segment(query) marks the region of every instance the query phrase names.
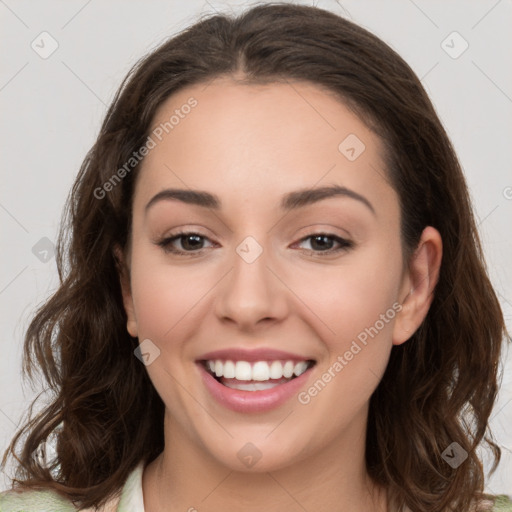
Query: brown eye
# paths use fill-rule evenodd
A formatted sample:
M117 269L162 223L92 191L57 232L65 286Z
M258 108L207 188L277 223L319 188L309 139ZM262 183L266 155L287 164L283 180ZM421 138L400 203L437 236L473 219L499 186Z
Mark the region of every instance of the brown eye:
M309 241L310 247L305 249L309 252L320 253L331 253L349 249L349 248L353 247L353 243L350 241L334 235L320 233L311 235L302 239L299 243Z
M169 237L167 237L156 243L166 252L178 254L191 254L198 253L207 247L204 246L205 242L210 240L208 238L197 233L189 232L181 232Z
M180 236L177 240L179 240L184 250L196 250L202 248L203 237L195 234L188 235L184 235Z

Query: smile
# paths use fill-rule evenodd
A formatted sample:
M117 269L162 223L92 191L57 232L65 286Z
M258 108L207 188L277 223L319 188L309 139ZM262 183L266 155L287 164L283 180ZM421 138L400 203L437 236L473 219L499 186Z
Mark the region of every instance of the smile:
M220 383L229 388L248 391L256 391L270 389L285 383L301 375L314 364L314 361L302 361L296 362L291 360L283 361L279 360L269 361L257 361L253 362L245 361L240 361L224 360L217 359L204 361L206 370Z
M196 361L203 383L210 395L219 405L240 413L260 413L274 409L285 403L298 394L305 385L316 362L310 359L273 359L267 355L265 359L256 357L253 353L247 360L234 358L230 359L220 356L210 357Z

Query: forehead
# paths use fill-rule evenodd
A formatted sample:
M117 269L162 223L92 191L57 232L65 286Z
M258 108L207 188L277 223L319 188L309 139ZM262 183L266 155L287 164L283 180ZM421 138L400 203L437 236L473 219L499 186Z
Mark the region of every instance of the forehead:
M239 83L231 78L218 78L207 84L198 84L181 90L169 97L159 108L153 120L151 133L156 144L144 160L138 181L138 195L146 198L166 187L192 188L210 191L222 197L244 200L245 205L257 201L268 202L292 189L337 184L348 187L375 197L388 194L390 202L397 200L385 177L381 140L356 115L331 93L320 87L306 82L273 83L262 85Z

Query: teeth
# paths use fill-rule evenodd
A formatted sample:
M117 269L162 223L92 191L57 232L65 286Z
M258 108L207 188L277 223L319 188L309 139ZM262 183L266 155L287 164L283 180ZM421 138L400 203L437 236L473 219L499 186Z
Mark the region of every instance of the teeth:
M271 382L248 382L238 381L227 381L224 385L230 388L245 391L257 391L270 389L280 385L279 383Z
M223 372L223 376L226 378L235 378L236 372L235 367L236 369L235 364L231 361L227 361L224 363Z
M217 377L222 377L223 375L223 365L221 361L216 361L215 364L215 373Z
M307 370L309 366L309 363L306 361L302 361L295 364L293 372L296 376L299 376Z
M248 381L252 380L252 376L251 365L249 362L243 361L237 361L235 365L235 377L237 380ZM220 361L216 361L216 367L218 362ZM222 365L222 362L219 363Z
M229 379L235 379L241 381L251 381L264 382L270 379L292 378L294 375L299 376L307 370L309 365L307 361L301 361L296 363L292 360L284 361L274 361L270 362L264 361L259 361L252 363L245 361L237 361L236 363L230 360L226 361L218 360L208 360L206 364L208 370L217 377L223 377Z
M257 381L265 381L269 380L270 376L270 369L268 363L261 361L256 362L252 368L252 380Z
M282 365L280 361L273 361L270 367L270 378L273 379L278 379L282 378L283 374L283 369Z
M283 377L290 378L293 376L294 372L295 365L294 365L293 361L287 361L284 366L283 369Z

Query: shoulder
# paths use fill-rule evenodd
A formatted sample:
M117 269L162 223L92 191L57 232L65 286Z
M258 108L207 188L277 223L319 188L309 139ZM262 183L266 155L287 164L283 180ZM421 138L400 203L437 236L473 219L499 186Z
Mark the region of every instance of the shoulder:
M48 490L42 490L38 491L34 490L16 491L10 491L0 492L0 512L77 512L79 509L69 500L64 498L54 491ZM119 497L108 500L104 506L98 510L92 508L82 509L82 512L116 512L119 501Z
M69 500L59 494L55 491L48 489L41 490L29 489L24 489L20 490L11 490L0 492L0 512L76 512L80 509ZM127 479L120 493L112 497L99 509L90 508L81 510L81 512L112 512L130 510L130 511L143 512L144 508L142 490L142 476L144 464L140 463L131 473Z
M512 497L504 495L490 496L492 495L486 495L484 499L474 508L475 512L512 512Z
M494 506L492 509L493 512L512 512L512 497L510 496L501 495L499 496L494 497Z
M11 490L0 493L0 512L76 512L77 509L71 501L67 500L55 492L50 490Z
M50 490L10 490L0 493L0 512L76 512L80 509L74 505L72 501L63 497L54 491ZM106 504L99 509L90 508L84 509L80 512L116 512L119 499L115 497L108 500Z

